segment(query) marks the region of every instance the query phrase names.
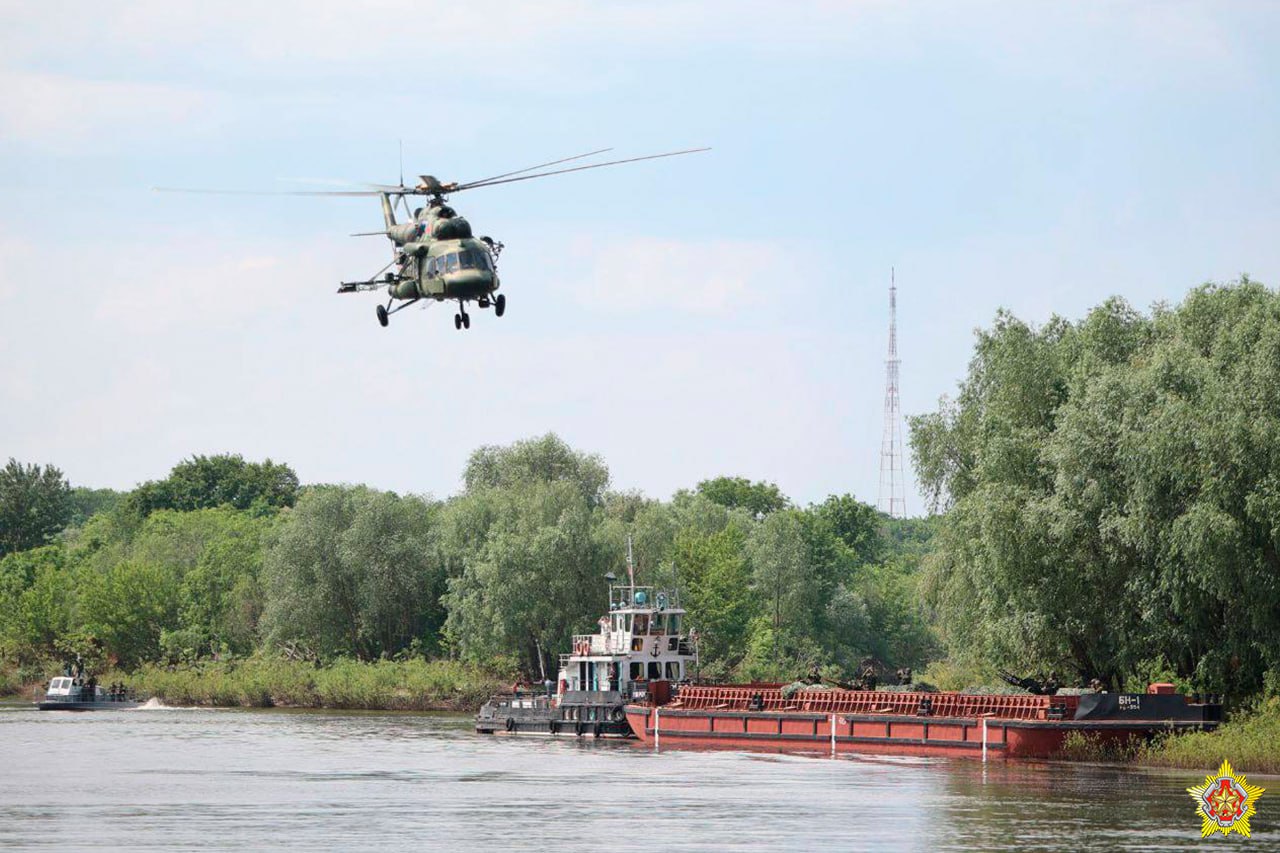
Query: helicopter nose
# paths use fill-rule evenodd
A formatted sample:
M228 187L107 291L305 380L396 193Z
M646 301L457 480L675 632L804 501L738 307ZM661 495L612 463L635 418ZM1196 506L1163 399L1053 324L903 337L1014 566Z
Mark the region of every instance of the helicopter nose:
M461 270L447 275L447 281L450 291L459 296L475 296L487 293L493 289L494 276L492 272L481 270Z

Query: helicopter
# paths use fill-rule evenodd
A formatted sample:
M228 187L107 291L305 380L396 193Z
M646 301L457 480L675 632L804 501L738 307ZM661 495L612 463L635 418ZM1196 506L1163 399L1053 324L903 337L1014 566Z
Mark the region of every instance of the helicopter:
M492 307L497 318L505 314L507 299L502 293L496 264L505 244L486 236L475 237L470 223L446 202L451 193L603 167L703 152L710 148L696 148L544 171L555 166L596 156L613 149L605 148L468 182L443 182L431 175L420 175L417 184L405 185L402 168L399 184L362 184L368 189L352 190L266 192L156 188L165 192L326 196L377 196L380 201L385 228L377 231L359 232L351 236L384 236L392 242L392 260L367 279L339 282L339 294L386 290L388 303L376 305L375 313L380 326L387 327L391 315L421 301L458 301L459 310L454 317L455 330L470 329L471 319L465 305L473 300L481 310ZM426 197L426 203L411 212L406 198L413 196ZM405 221L397 222L397 207L403 210Z

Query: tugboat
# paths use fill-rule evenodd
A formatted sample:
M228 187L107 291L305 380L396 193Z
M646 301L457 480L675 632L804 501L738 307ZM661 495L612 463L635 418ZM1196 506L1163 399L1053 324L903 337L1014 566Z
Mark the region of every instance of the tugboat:
M668 702L677 689L688 681L697 662L696 639L683 633L685 614L674 593L636 585L628 543L628 583L620 586L612 573L605 576L609 584L609 612L598 620L598 632L573 636L572 653L561 655L557 682L553 691L549 682L544 689L520 689L494 695L480 709L475 719L476 733L540 734L632 738L625 710L629 703L660 705Z
M132 691L121 685L114 685L109 688L103 688L94 677L85 678L69 676L58 676L50 681L44 700L37 702L36 707L41 710L95 711L100 710L126 710L139 707L143 702Z

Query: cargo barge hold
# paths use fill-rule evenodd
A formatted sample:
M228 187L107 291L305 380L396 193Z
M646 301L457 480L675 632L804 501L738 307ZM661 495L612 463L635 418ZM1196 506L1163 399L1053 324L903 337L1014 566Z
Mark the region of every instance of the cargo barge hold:
M1194 701L1165 684L1151 685L1147 694L1001 695L851 690L832 688L802 690L787 696L780 685L707 686L683 685L673 700L663 705L632 703L625 708L628 722L637 739L660 748L696 748L841 754L847 753L986 758L1048 758L1060 752L1069 733L1078 732L1106 745L1165 732L1212 729L1221 720L1220 704Z

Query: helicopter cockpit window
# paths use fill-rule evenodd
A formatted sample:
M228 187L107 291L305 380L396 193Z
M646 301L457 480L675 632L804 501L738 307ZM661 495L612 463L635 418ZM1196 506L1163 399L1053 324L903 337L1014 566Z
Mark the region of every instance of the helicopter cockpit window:
M427 261L426 268L426 273L427 277L434 277L436 274L436 258L432 258Z
M449 273L455 272L458 268L458 255L455 253L449 253L445 258L447 266L446 268Z
M473 253L469 250L462 250L459 254L460 265L462 269L472 269L476 267L475 259L473 257Z

